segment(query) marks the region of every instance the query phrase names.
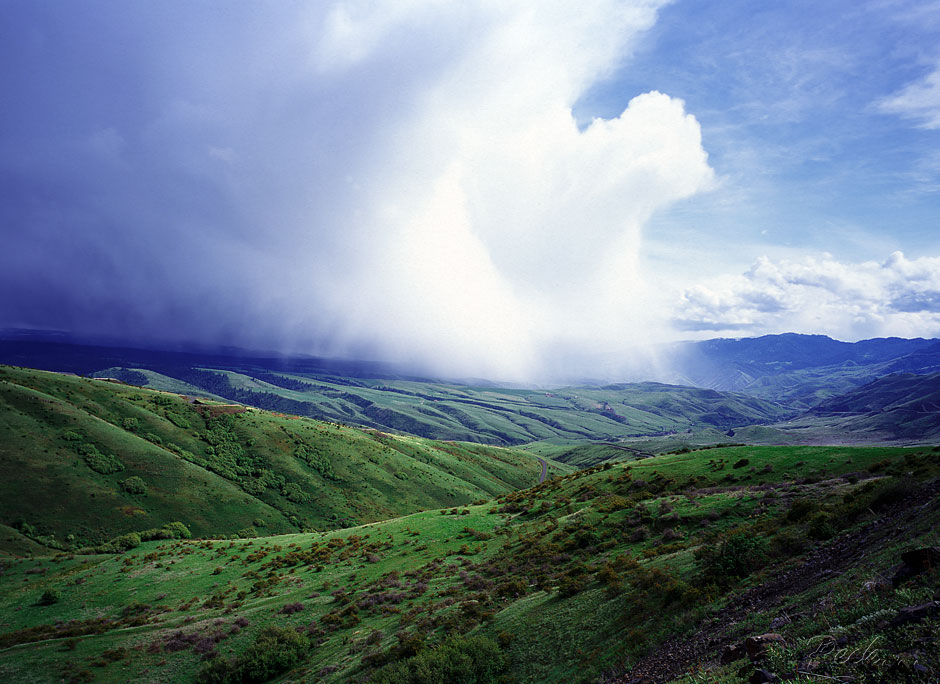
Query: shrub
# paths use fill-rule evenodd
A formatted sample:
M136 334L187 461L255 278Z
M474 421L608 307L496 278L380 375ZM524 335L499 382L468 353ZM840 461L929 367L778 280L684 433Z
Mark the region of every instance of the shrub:
M749 465L749 459L743 458L733 464L732 468L737 469L745 467Z
M801 535L788 530L784 530L776 534L771 541L771 549L774 555L782 557L796 556L804 552L808 545L807 540Z
M127 493L135 495L141 495L147 493L147 485L143 479L137 476L132 476L120 482L121 488Z
M109 474L122 471L124 470L124 464L117 458L110 454L101 454L93 444L83 443L77 447L79 452L88 466L93 470L102 474Z
M166 530L173 535L173 538L188 539L192 537L190 530L182 522L174 521L163 526L162 529Z
M809 523L808 533L811 538L818 540L823 540L828 539L835 535L836 531L831 516L824 512L820 511L811 516Z
M896 503L910 500L923 489L923 485L913 480L907 479L892 479L875 485L872 492L869 507L875 511L879 511Z
M423 650L406 660L388 665L377 671L370 680L370 684L488 684L497 682L506 668L506 658L494 641L484 637L470 637L454 636L447 639L437 647Z
M587 579L583 576L564 575L560 580L558 586L559 595L564 598L568 598L577 594L585 589L587 585Z
M596 579L602 584L609 587L619 587L622 583L621 577L611 565L607 562L596 574Z
M135 532L122 535L112 540L111 545L117 553L122 553L137 547L141 542L141 535Z
M284 485L281 490L282 495L290 501L294 503L303 504L308 503L312 500L310 494L304 491L300 484L293 482L289 482Z
M814 500L805 499L799 499L793 502L786 516L786 520L790 522L797 522L805 519L812 513L818 510L819 506Z
M134 432L138 430L140 425L138 419L133 417L127 417L122 420L122 428L128 431Z
M696 553L695 563L704 580L720 586L727 586L732 579L744 577L761 566L767 560L764 540L747 531L738 531L729 535L719 537L715 543L703 545Z
M59 591L54 589L50 589L43 592L36 605L43 606L48 606L59 602L61 598Z
M199 684L260 684L288 671L303 660L309 649L310 643L306 636L292 629L282 628L275 625L267 625L242 654L228 659L219 658L212 661L198 673L196 680Z
M187 429L191 427L191 423L184 417L178 414L170 412L167 412L167 417L175 426L183 429Z

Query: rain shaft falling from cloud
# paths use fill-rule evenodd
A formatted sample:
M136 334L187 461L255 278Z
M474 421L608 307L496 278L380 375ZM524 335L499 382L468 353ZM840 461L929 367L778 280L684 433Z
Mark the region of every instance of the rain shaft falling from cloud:
M625 94L623 114L579 127L571 110L586 90L621 66L640 35L654 23L659 2L597 2L588 3L345 3L314 9L307 5L232 6L223 13L178 2L129 10L109 2L96 9L24 5L5 31L2 53L19 55L5 90L29 105L2 114L3 212L13 242L0 258L0 288L19 293L0 302L0 317L5 325L44 326L151 341L191 341L403 360L437 372L519 379L561 372L561 366L589 370L589 360L657 340L668 314L648 310L640 259L643 225L655 210L708 188L713 181L697 123L680 101L658 92Z

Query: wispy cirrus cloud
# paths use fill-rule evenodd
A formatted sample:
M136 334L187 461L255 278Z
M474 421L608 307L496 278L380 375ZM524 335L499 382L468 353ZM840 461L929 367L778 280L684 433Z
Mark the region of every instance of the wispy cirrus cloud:
M916 122L918 126L927 129L940 129L940 63L934 67L932 71L919 80L909 84L895 93L879 101L878 106L880 110L887 113L896 114Z

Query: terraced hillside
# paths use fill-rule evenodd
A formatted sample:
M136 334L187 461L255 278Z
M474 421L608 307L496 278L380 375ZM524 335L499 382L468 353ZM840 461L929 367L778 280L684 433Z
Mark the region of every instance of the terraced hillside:
M166 523L181 522L196 536L240 534L244 536L340 527L383 519L420 510L487 499L537 482L541 466L534 457L508 449L390 434L148 390L117 383L12 367L0 367L0 523L15 531L0 537L0 548L26 548L24 537L53 548L72 549L104 543L117 535L162 528Z

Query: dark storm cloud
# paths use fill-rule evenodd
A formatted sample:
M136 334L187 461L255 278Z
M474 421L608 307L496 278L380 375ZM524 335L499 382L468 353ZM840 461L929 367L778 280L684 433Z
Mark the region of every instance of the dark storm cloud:
M445 3L63 3L5 2L0 30L0 211L4 248L0 257L0 326L45 327L134 341L220 343L327 354L360 354L410 360L457 372L517 376L530 372L550 349L622 347L625 327L643 318L637 262L641 226L656 208L699 191L711 181L697 122L668 96L650 92L626 102L622 116L579 127L570 110L581 93L622 59L632 39L654 22L658 0L594 1L575 8L565 3L452 5Z

